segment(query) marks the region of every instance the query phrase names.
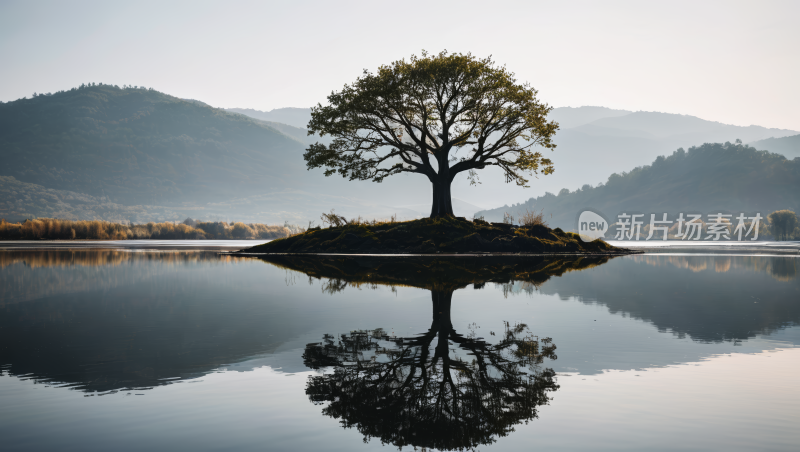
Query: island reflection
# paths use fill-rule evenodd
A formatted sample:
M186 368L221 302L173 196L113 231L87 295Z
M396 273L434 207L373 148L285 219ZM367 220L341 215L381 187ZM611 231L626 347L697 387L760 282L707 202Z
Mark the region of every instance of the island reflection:
M518 297L504 316L493 319L531 322L530 315L557 321L547 332L537 325L532 331L541 336L552 336L559 347L559 360L547 365L559 370L593 374L607 370L669 365L700 359L708 354L734 350L729 345L755 352L766 348L762 335L789 333L778 339L797 345L796 325L800 324L800 280L794 274L799 259L785 256L629 256L612 258L559 258L469 257L446 259L431 256L415 265L411 258L314 258L311 262L280 259L273 263L200 251L153 252L93 250L89 251L0 251L0 373L88 393L160 386L204 376L219 369L246 370L266 364L290 373L307 370L301 355L306 342L320 342L323 333L348 333L354 329L406 324L386 314L402 316L418 292L405 290L396 302L385 306L370 302L370 291L335 296L336 302L318 292L334 293L348 286L419 286L447 301L447 294L464 287L488 287L457 299L476 312L491 313L499 308L504 296ZM515 310L531 293L543 300L557 296L563 300L603 306L610 314L647 322L663 334L705 345L699 348L681 341L650 343L651 329L626 330L624 324L598 342L590 326L574 321L559 326L558 318L531 307L530 311ZM319 279L312 287L286 282L305 270ZM426 328L429 324L428 300L423 299L426 307L408 315L415 326L422 317ZM481 314L465 321L489 324ZM458 333L470 338L466 327L457 322ZM580 314L581 309L567 309L565 315ZM630 333L635 340L617 340ZM374 296L391 296L381 289Z
M451 450L471 449L492 443L513 431L515 425L537 418L537 408L550 402L548 394L558 389L554 370L541 366L548 360L556 360L556 347L551 338L537 338L526 325L506 322L504 330L488 341L476 336L474 328L464 335L454 329L451 319L453 291L471 284L479 287L488 282L503 283L520 280L538 286L553 276L597 266L607 261L608 257L574 258L547 257L395 258L376 257L338 258L275 256L268 259L274 264L330 280L326 291L338 292L348 285L381 284L410 286L428 289L431 293L431 326L425 333L410 337L389 336L383 329L350 332L336 337L327 333L321 342L308 344L303 354L304 363L311 369L326 369L322 374L309 377L306 392L311 402L324 405L323 414L339 420L344 428L355 428L368 440L375 437L384 444Z

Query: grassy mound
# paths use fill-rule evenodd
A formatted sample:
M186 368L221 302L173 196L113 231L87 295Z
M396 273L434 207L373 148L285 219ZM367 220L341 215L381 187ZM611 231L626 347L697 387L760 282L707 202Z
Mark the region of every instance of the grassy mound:
M614 247L601 240L585 243L576 234L539 225L519 227L500 223L489 223L478 220L471 222L461 218L426 218L407 222L392 222L373 224L350 224L326 229L314 228L302 234L277 240L241 251L248 253L300 253L389 254L483 253L563 253L570 254L587 253L624 254L630 251Z

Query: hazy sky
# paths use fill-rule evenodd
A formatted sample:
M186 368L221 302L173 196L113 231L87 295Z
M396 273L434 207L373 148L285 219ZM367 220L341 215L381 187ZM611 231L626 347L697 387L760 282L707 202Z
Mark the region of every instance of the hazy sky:
M217 107L239 107L263 110L290 106L305 107L324 101L327 94L359 76L361 72L424 50L472 53L482 57L489 54L539 90L540 98L554 106L598 105L615 108L688 114L729 124L800 129L800 1L774 2L695 1L577 2L426 1L214 2L121 2L17 1L0 0L0 100L9 101L38 92L51 92L93 82L147 86L179 97L199 99Z

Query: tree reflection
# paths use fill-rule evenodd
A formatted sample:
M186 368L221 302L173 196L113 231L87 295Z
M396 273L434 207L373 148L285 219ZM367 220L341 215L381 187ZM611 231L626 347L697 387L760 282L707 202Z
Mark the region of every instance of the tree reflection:
M338 336L325 335L322 342L308 344L303 355L305 365L321 372L309 378L306 393L314 404L324 404L323 414L340 420L344 428L356 428L366 439L377 438L384 444L452 450L470 449L491 443L512 431L515 425L537 418L537 408L549 402L548 393L558 390L554 371L544 365L545 360L556 360L555 347L550 338L540 339L529 331L527 325L506 323L503 331L488 341L476 336L474 328L463 335L454 329L451 319L451 303L454 291L471 285L478 290L488 282L500 284L518 280L536 288L552 277L601 265L609 260L607 256L471 257L412 257L271 255L262 258L275 265L322 279L323 292L334 294L348 287L409 286L431 290L432 322L427 332L413 337L391 337L381 329L352 332Z
M525 324L506 324L496 343L489 343L471 333L465 336L455 331L450 318L452 291L433 290L432 294L433 320L427 332L413 337L390 337L381 329L343 334L338 339L326 334L321 343L308 344L303 355L305 364L312 369L334 368L332 372L310 377L306 389L309 399L316 404L328 403L322 411L326 415L340 420L344 428L356 428L366 439L377 438L384 444L432 448L444 450L467 449L491 443L512 431L515 425L537 417L537 406L549 403L548 393L558 389L554 370L541 366L546 358L556 360L555 347L550 338L540 339L532 334Z
M383 444L433 448L446 450L465 449L494 442L494 436L504 436L513 430L514 425L537 417L537 407L549 401L547 393L558 389L552 369L541 369L538 365L544 358L554 356L554 345L546 339L540 341L529 333L525 325L508 326L501 341L494 345L466 338L451 330L448 337L471 356L472 360L450 356L447 341L439 341L431 355L430 343L438 334L432 331L415 338L384 339L396 346L390 347L382 346L372 332L357 332L345 335L336 344L329 335L323 345L308 345L304 357L310 366L335 366L334 372L309 378L306 392L313 403L329 403L323 410L323 414L339 419L345 428L355 427L366 438L379 438Z
M432 322L426 333L411 337L390 336L380 329L353 332L339 336L325 335L322 342L307 345L302 359L307 367L321 371L309 379L305 392L314 404L324 404L323 413L340 421L345 428L356 428L366 440L377 437L384 444L451 450L471 449L490 443L514 430L514 425L537 418L537 408L549 402L548 393L558 389L554 371L544 365L545 359L556 360L556 346L549 337L540 339L529 331L527 325L506 323L503 331L489 340L476 336L474 328L463 334L454 330L450 315L453 292L470 284L478 290L488 282L503 284L518 280L537 287L553 276L597 266L609 261L607 256L471 257L364 257L273 255L262 258L275 265L322 279L323 292L334 294L348 287L409 286L431 290Z

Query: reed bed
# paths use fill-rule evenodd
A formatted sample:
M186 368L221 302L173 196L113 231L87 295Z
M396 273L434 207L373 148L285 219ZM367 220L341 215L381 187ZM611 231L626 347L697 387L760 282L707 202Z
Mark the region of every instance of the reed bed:
M277 226L254 223L197 222L193 227L187 224L170 222L139 224L123 224L97 220L89 221L78 221L44 218L15 223L0 220L0 240L70 240L83 239L106 240L138 240L145 239L168 240L191 240L272 239L286 237L292 234L290 229L284 226Z

